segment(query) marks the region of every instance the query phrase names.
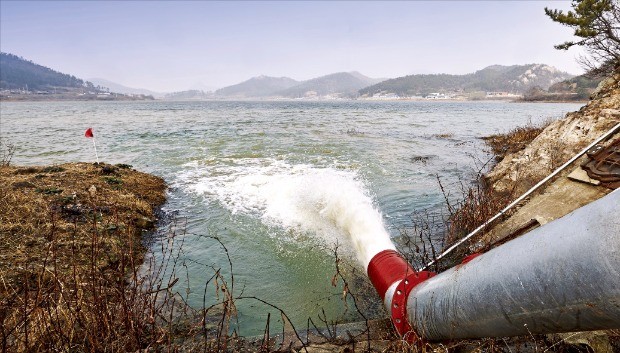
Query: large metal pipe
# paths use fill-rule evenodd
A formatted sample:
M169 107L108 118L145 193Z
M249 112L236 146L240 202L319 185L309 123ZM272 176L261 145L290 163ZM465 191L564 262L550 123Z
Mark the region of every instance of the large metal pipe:
M410 325L419 336L431 340L463 338L496 337L620 328L620 189L571 213L475 258L469 262L446 271L416 286L408 296L407 311Z
M415 272L399 254L392 250L381 251L373 257L367 269L370 278L392 316L392 320L398 332L407 339L416 336L429 340L512 336L539 333L552 333L620 328L620 189L594 202L458 266L435 276L430 272Z

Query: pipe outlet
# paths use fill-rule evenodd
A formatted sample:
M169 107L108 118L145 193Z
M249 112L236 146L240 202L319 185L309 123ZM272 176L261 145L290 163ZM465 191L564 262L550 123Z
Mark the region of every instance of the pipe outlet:
M391 314L391 320L396 330L400 336L406 339L411 340L417 336L412 330L407 318L407 299L412 289L418 284L435 275L435 273L427 271L416 272L400 254L394 250L388 249L377 253L371 260L367 269L367 273L371 282L383 301L386 308Z

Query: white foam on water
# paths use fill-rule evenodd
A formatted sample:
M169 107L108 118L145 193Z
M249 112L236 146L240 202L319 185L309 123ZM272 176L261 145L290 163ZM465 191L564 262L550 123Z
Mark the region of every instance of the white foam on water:
M395 248L383 224L381 213L374 207L367 188L355 171L320 168L306 164L291 165L285 162L271 159L247 159L236 160L232 163L203 164L193 163L185 166L189 169L179 175L179 182L190 191L215 199L234 214L241 213L258 216L267 226L276 226L303 232L322 239L328 246L337 242L351 245L365 269L373 256L382 250Z

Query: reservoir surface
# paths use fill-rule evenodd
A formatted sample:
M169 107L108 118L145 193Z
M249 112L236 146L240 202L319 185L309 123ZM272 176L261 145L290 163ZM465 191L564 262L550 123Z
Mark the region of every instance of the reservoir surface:
M261 298L283 309L298 326L305 327L308 317L316 321L319 314L335 318L346 311L330 281L335 272L333 250L337 244L344 261L363 270L364 259L357 254L342 222L356 223L358 219L350 218L351 211L362 203L372 209L361 217L377 217L390 237L399 237L399 230L411 224L411 213L424 210L438 211L445 201L437 180L438 175L451 198L457 197L462 184L468 185L490 159L480 138L491 134L505 132L515 127L562 117L565 113L580 109L580 104L556 103L458 102L385 102L349 101L311 102L151 102L0 102L0 138L16 146L12 165L44 165L95 160L92 140L84 137L86 128L93 127L100 161L108 163L127 163L137 169L163 177L169 185L168 200L163 209L175 219L178 232L184 237L179 265L183 272L178 290L195 307L203 306L204 285L216 268L228 275L228 260L220 244L208 236L218 237L227 248L233 265L235 293ZM255 300L238 301L238 328L242 334L262 334L268 309ZM350 320L358 319L350 309L345 315Z

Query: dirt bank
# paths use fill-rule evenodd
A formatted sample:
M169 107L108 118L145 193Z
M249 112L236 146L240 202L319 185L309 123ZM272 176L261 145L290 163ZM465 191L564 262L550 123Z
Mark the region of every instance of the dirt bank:
M155 209L165 201L165 182L160 178L136 171L127 165L71 163L45 167L25 167L1 166L0 171L0 317L3 350L12 351L63 350L73 351L103 349L102 342L117 340L116 348L133 346L126 338L133 332L123 325L134 323L130 313L134 309L135 293L126 292L128 273L134 272L142 262L145 251L142 241L142 234L153 229L156 221Z
M0 218L0 273L5 280L15 278L15 268L38 267L47 249L48 242L53 238L62 249L69 250L71 244L87 244L91 242L91 230L94 225L101 235L100 244L109 254L108 262L113 261L117 254L127 251L120 236L132 231L135 245L140 245L141 231L153 228L155 220L154 208L165 202L165 184L161 178L136 171L125 165L116 166L104 164L74 163L43 167L0 167ZM60 251L57 255L59 261L68 263L69 251Z
M521 194L562 164L620 121L620 73L602 82L589 103L576 112L568 113L565 118L552 123L547 127L530 143L523 149L505 156L503 160L497 164L487 176L496 191L514 190L514 194Z

